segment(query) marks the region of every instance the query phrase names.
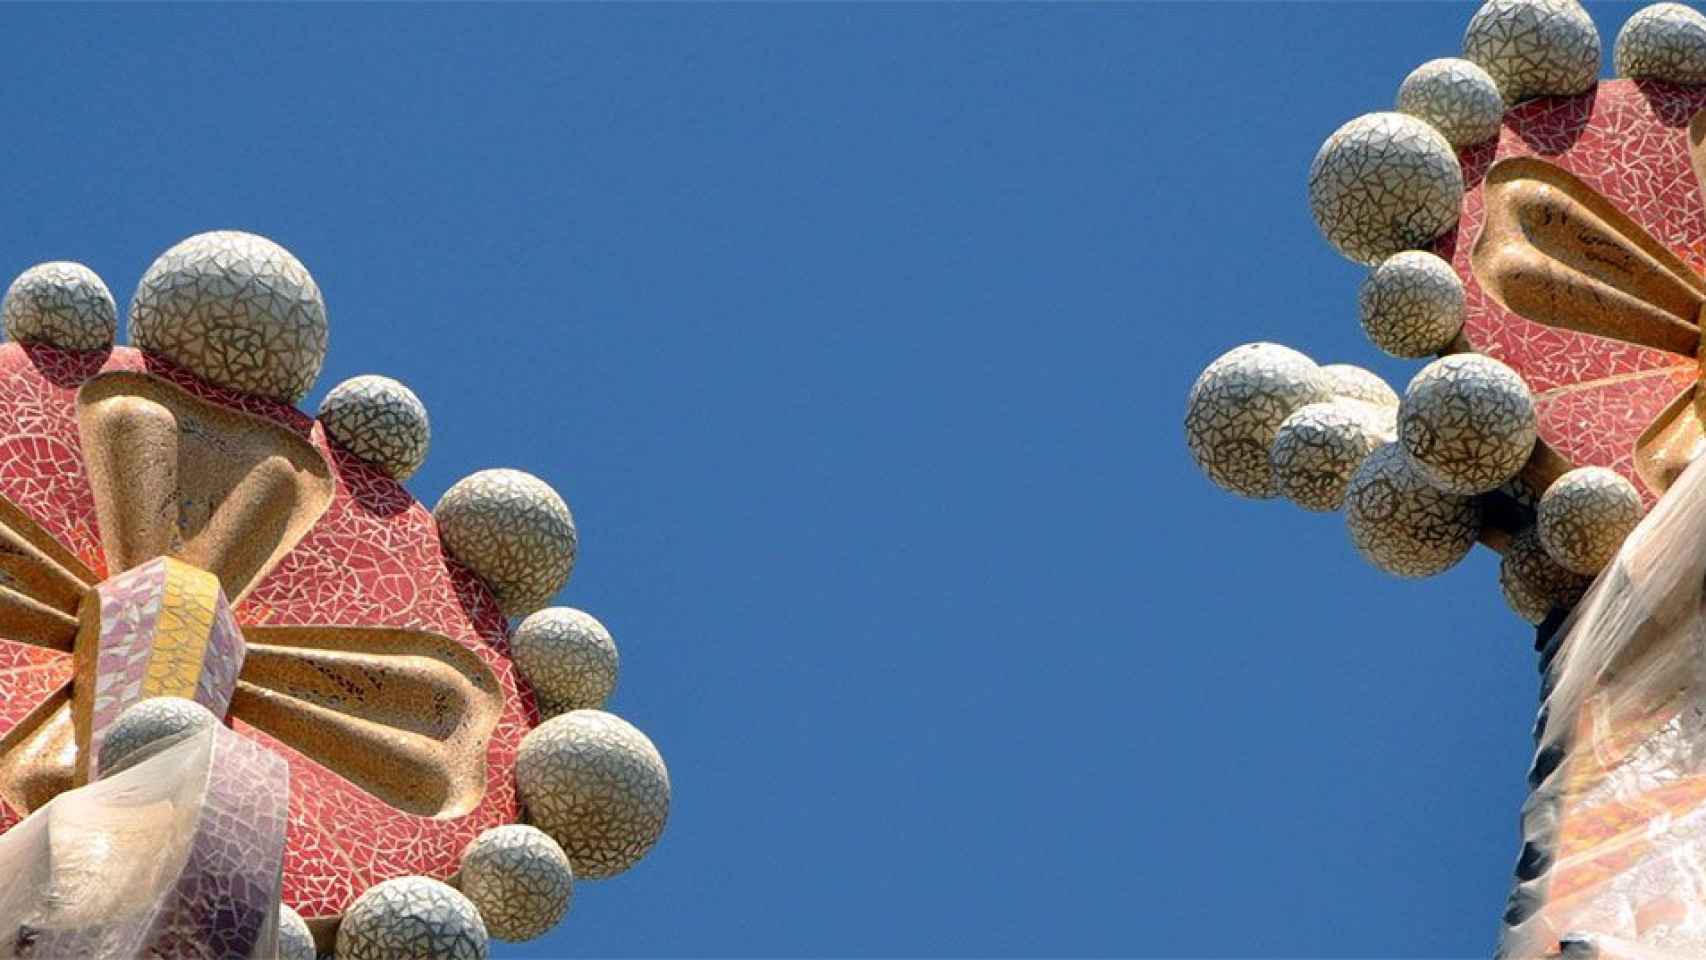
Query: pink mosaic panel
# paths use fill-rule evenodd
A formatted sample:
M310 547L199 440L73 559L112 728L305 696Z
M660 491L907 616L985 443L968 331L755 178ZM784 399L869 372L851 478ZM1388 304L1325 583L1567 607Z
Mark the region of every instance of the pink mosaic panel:
M106 731L124 709L140 699L161 608L166 577L165 561L156 560L102 583L98 588L101 621L94 693L91 712L91 743L97 751Z
M0 343L0 453L24 435L38 439L18 463L0 461L0 495L10 497L100 576L105 576L92 495L82 463L74 410L75 388L103 370L147 370L207 399L263 416L308 437L332 466L336 491L323 517L234 610L236 624L388 626L419 628L441 633L474 652L492 669L504 693L504 709L487 747L487 790L473 811L443 820L397 811L314 761L233 717L233 728L284 757L291 776L284 872L284 900L308 918L337 915L358 894L377 881L406 873L447 877L456 870L461 847L484 829L517 819L513 766L520 739L539 717L509 662L505 621L487 589L463 568L443 557L430 513L391 478L329 445L315 421L291 407L268 400L237 396L202 382L173 365L120 346L107 354L85 354ZM0 702L12 702L20 689L0 673ZM17 722L0 714L0 737ZM30 694L39 702L54 691ZM0 658L11 645L0 642Z
M1604 81L1591 93L1569 98L1541 98L1509 111L1498 141L1461 152L1467 190L1459 228L1435 246L1465 281L1467 306L1465 333L1475 348L1514 367L1537 394L1542 439L1573 463L1611 466L1641 485L1633 470L1633 445L1642 431L1696 377L1696 359L1533 323L1500 307L1476 282L1467 259L1485 219L1483 177L1495 160L1535 155L1570 171L1613 202L1696 269L1706 271L1706 208L1690 162L1686 130L1689 119L1706 105L1706 91L1647 81Z
M222 589L216 598L214 615L201 674L197 686L197 701L209 706L217 716L223 717L228 710L246 653L246 645Z

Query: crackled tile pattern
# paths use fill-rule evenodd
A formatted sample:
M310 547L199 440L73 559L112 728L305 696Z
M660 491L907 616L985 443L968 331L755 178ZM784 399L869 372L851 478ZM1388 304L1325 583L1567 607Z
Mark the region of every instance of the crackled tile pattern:
M1428 123L1406 114L1386 112L1363 115L1344 124L1323 143L1312 163L1308 179L1311 208L1320 231L1341 254L1358 262L1371 264L1400 251L1421 247L1448 231L1457 219L1463 191L1463 178L1450 143Z
M1217 485L1233 493L1252 498L1271 498L1279 493L1269 460L1269 449L1283 420L1304 405L1333 399L1332 382L1311 359L1297 351L1274 343L1254 343L1236 347L1210 363L1195 381L1188 396L1185 423L1186 443L1198 467Z
M1528 461L1536 440L1536 414L1530 391L1514 370L1494 359L1477 354L1454 354L1428 364L1412 380L1399 407L1398 436L1410 458L1433 485L1449 493L1476 494L1492 491L1514 477Z
M1312 511L1329 512L1341 508L1351 478L1369 454L1394 437L1390 408L1366 408L1361 404L1336 401L1304 405L1288 417L1279 427L1270 451L1270 461L1281 495L1299 506Z
M490 469L477 472L457 482L442 495L433 513L448 551L475 572L490 586L507 616L522 616L545 605L568 581L576 556L577 536L573 518L566 503L547 483L529 474L514 469Z
M599 620L581 610L565 607L552 607L532 613L517 626L511 641L514 664L539 698L542 714L553 715L575 709L602 708L617 684L619 653L610 633Z
M1496 83L1486 71L1470 61L1456 58L1441 58L1424 63L1409 74L1400 86L1396 101L1396 110L1423 120L1433 126L1456 148L1483 142L1497 136L1505 105Z
M1650 503L1652 496L1634 472L1634 442L1666 405L1697 379L1697 365L1692 358L1533 323L1501 307L1475 282L1468 256L1485 218L1482 178L1495 159L1536 155L1573 173L1611 201L1696 270L1706 269L1706 209L1689 160L1687 121L1706 104L1706 91L1651 81L1605 81L1592 93L1571 98L1538 100L1510 110L1499 140L1463 151L1462 159L1468 185L1460 227L1434 247L1452 262L1465 287L1465 335L1475 348L1517 369L1535 395L1539 437L1574 465L1606 465L1632 480Z
M263 237L235 231L219 231L192 236L163 253L146 271L131 304L129 330L133 344L166 357L214 383L237 391L293 402L308 394L325 358L328 339L326 312L320 291L306 268L288 251Z
M1533 97L1579 94L1593 86L1602 61L1599 34L1590 16L1576 0L1488 0L1471 19L1464 36L1464 56L1486 70L1497 83L1507 104L1515 104Z
M1627 20L1617 36L1614 47L1614 63L1618 77L1647 78L1683 84L1706 84L1706 16L1683 3L1654 3L1638 11Z
M330 437L362 459L379 467L400 481L409 479L425 461L430 444L430 426L427 410L415 394L400 382L383 376L365 375L349 379L333 388L321 402L318 417Z
M99 276L83 264L57 261L32 266L13 281L0 304L0 317L6 336L12 340L43 343L71 350L100 350L112 345L116 334L117 314L114 298Z
M1540 498L1537 510L1537 531L1546 551L1565 568L1583 574L1597 574L1613 557L1623 541L1639 522L1643 514L1639 494L1628 480L1608 468L1591 466L1572 469L1552 483Z
M1376 406L1396 408L1400 401L1398 394L1378 375L1362 367L1343 363L1322 365L1320 369L1328 377L1331 389L1335 397L1362 401Z
M180 697L162 696L142 700L131 705L102 733L98 759L95 763L99 779L110 777L149 758L158 751L220 723L214 715L199 703Z
M1513 537L1501 560L1499 579L1503 594L1510 608L1529 623L1540 624L1554 608L1567 609L1574 606L1592 582L1592 577L1569 571L1560 565L1546 552L1534 527L1529 526Z
M261 416L311 439L332 466L337 490L317 523L234 610L237 624L400 626L439 632L471 651L490 667L504 693L503 712L486 747L487 788L475 808L460 816L441 819L400 812L234 716L233 728L284 757L291 772L283 900L308 918L336 916L364 889L385 878L409 874L445 877L454 873L463 847L486 828L514 821L518 807L512 773L517 745L538 716L530 693L523 692L509 658L504 617L490 591L467 568L443 555L432 516L393 479L326 440L311 419L284 403L213 387L168 361L119 347L107 354L77 354L40 345L0 344L0 493L16 503L94 571L96 578L106 577L89 485L80 454L73 399L78 385L101 370L138 370L161 376L199 396ZM70 656L0 640L0 737L44 700L64 691L71 672ZM4 671L49 664L54 670Z
M1359 287L1358 304L1361 326L1371 342L1385 353L1399 358L1418 358L1433 355L1448 346L1462 328L1465 312L1464 288L1450 265L1438 256L1424 251L1405 251L1385 259L1372 269Z
M305 921L296 911L285 905L281 904L279 908L277 960L317 960L317 950L310 931Z
M660 838L668 816L671 788L665 763L650 739L625 720L599 710L575 710L544 722L522 741L515 774L530 821L550 835L568 855L576 877L596 879L617 875L637 863Z
M573 890L573 872L567 856L556 842L536 827L518 824L493 828L474 840L464 852L459 879L460 890L476 905L491 937L514 943L534 939L553 928L569 909Z
M484 960L488 955L488 935L478 911L465 896L441 882L422 877L403 877L384 881L366 892L348 911L337 933L336 956L341 960Z
M1436 575L1460 561L1474 545L1480 532L1482 515L1478 499L1437 491L1416 469L1397 442L1387 443L1368 456L1353 476L1345 496L1345 518L1354 546L1367 561L1383 571L1407 578Z

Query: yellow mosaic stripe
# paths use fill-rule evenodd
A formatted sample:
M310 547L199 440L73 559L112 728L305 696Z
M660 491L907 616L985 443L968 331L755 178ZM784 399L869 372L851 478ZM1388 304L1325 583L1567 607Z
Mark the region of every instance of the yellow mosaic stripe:
M142 697L173 696L193 699L204 668L204 660L212 629L220 582L213 574L167 557L164 595L142 690Z

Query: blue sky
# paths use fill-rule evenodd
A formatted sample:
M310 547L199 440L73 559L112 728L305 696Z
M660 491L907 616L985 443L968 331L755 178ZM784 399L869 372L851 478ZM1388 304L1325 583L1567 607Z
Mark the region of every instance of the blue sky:
M1225 496L1194 471L1181 441L1184 394L1203 364L1236 343L1269 338L1406 383L1415 365L1378 356L1355 322L1357 268L1330 252L1309 219L1304 178L1316 146L1341 121L1388 105L1401 77L1422 60L1456 53L1472 4L1316 5L673 6L7 8L0 15L0 121L6 182L0 273L59 257L89 262L125 302L151 258L184 235L229 226L273 236L306 261L328 297L333 352L314 396L353 373L382 372L409 382L432 410L434 451L410 487L429 504L458 477L485 466L519 465L557 484L580 520L583 557L563 599L606 620L624 657L615 708L655 737L675 778L673 822L653 857L620 879L581 885L569 920L547 939L496 955L1486 955L1507 888L1537 687L1530 633L1499 600L1494 557L1482 552L1432 582L1393 581L1357 560L1339 518ZM1607 46L1633 6L1591 6Z

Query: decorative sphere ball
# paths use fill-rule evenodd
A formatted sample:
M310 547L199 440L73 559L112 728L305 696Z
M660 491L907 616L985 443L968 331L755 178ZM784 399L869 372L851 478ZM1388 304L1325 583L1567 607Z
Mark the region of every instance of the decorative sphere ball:
M459 884L463 893L476 905L490 936L509 942L527 941L542 935L558 923L569 909L573 888L573 874L570 862L560 846L540 829L525 825L506 825L487 830L471 841L462 854Z
M1187 444L1195 462L1215 484L1235 494L1255 498L1270 498L1279 493L1267 456L1281 421L1303 405L1332 399L1332 382L1311 359L1296 351L1274 343L1254 343L1237 347L1213 361L1194 382L1188 398L1185 426Z
M524 737L516 761L517 788L532 822L556 840L568 855L576 877L596 879L617 875L635 864L655 845L667 821L671 787L664 762L650 740L631 724L611 714L595 710L575 710L546 721Z
M134 766L165 749L219 723L218 719L205 707L191 700L177 697L154 697L137 702L124 710L107 730L98 748L97 770L100 777L108 777Z
M113 345L117 327L117 308L113 297L101 278L87 266L72 262L56 261L33 266L18 276L6 291L0 310L6 336L22 343L38 343L71 350L101 350Z
M292 254L270 240L243 232L219 231L192 236L163 253L147 270L131 303L129 326L131 339L138 347L171 360L210 382L241 392L296 403L310 391L326 356L328 337L327 317L321 293L308 271Z
M281 903L279 909L277 960L317 960L317 950L310 930L303 918L292 908Z
M1323 512L1340 509L1351 478L1368 454L1393 438L1389 408L1377 408L1360 402L1342 399L1329 402L1308 404L1288 416L1277 431L1269 459L1281 494L1304 509Z
M542 714L553 715L571 710L602 708L614 689L618 674L618 650L607 628L590 614L568 607L550 607L529 615L517 628L511 642L512 659L539 699Z
M1441 58L1426 62L1410 73L1401 84L1396 101L1397 110L1425 121L1438 130L1453 147L1460 148L1482 143L1498 135L1505 108L1498 86L1487 72L1470 61L1456 58Z
M1600 37L1590 16L1576 0L1488 0L1471 19L1463 40L1464 57L1482 67L1495 81L1507 106L1539 96L1567 96L1583 93L1595 85L1601 63Z
M1573 607L1593 581L1591 577L1566 570L1547 554L1534 527L1530 526L1513 537L1501 561L1499 578L1503 594L1510 608L1529 623L1538 624L1555 608Z
M394 379L376 375L361 375L340 383L327 394L319 407L319 418L329 436L361 459L378 467L399 481L406 480L418 470L426 458L430 442L430 425L426 408L409 388Z
M1688 85L1706 84L1706 15L1682 3L1664 2L1641 8L1626 21L1614 43L1614 63L1617 76L1631 78L1648 78Z
M1396 408L1400 401L1398 394L1380 377L1367 369L1350 364L1328 364L1319 368L1328 378L1334 397L1357 400L1380 407Z
M1417 358L1432 355L1446 348L1461 331L1465 314L1464 285L1448 262L1433 253L1407 250L1385 259L1369 272L1359 289L1359 311L1362 327L1372 343L1387 354L1403 358Z
M1456 225L1463 194L1462 172L1450 143L1428 123L1399 112L1365 114L1343 125L1326 140L1313 160L1309 176L1309 192L1315 221L1327 239L1343 256L1370 265L1395 253L1424 246Z
M459 481L443 494L433 511L445 549L479 576L493 591L505 616L522 616L542 607L568 582L576 556L577 534L570 508L548 484L533 475L513 469L482 470Z
M1399 407L1398 436L1405 450L1429 482L1446 493L1475 494L1492 491L1516 475L1528 461L1536 441L1537 416L1530 391L1517 373L1498 361L1480 354L1454 354L1435 361L1422 369L1412 381Z
M1616 554L1622 543L1642 519L1643 505L1639 493L1630 481L1615 471L1604 467L1590 466L1570 470L1552 483L1541 497L1536 513L1538 535L1548 554L1567 570L1586 575L1597 574Z
M489 951L488 935L478 910L468 898L443 882L423 876L405 876L376 883L355 900L345 912L337 931L335 955L339 960L485 960Z
M1479 503L1475 498L1442 492L1429 484L1395 442L1384 444L1367 457L1352 477L1345 498L1345 517L1353 543L1363 557L1383 571L1405 577L1424 577L1440 573L1463 559L1479 537L1482 516Z

